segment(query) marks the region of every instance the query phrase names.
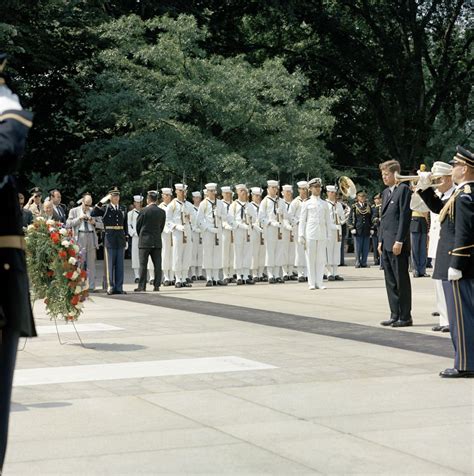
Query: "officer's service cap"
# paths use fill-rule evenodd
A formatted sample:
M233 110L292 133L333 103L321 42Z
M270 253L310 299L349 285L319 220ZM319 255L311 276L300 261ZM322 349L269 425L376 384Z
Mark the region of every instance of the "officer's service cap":
M460 163L467 166L474 167L474 154L468 150L460 146L457 146L456 150L456 154L452 160L450 162L452 165Z
M162 195L172 195L172 189L170 188L161 188Z
M133 201L136 202L142 202L143 200L143 196L141 195L134 195L133 197ZM149 191L148 193L150 193Z
M261 188L259 187L252 187L251 190L252 195L262 195L263 192Z
M196 191L192 192L192 197L201 197L201 192L199 191Z
M40 194L42 193L41 189L39 187L35 187L31 189L30 188L29 193L33 195Z
M313 186L317 186L321 187L322 183L322 182L321 178L312 178L308 183L309 187Z
M282 186L282 191L284 192L289 191L293 191L293 189L292 185L289 185L287 184Z
M357 192L358 197L359 195L362 196L367 196L367 194L365 190L362 189Z
M374 199L381 199L382 197L381 193L378 193L374 195L373 198Z
M279 182L275 180L268 180L267 182L267 186L270 187L279 187Z
M235 187L236 191L238 191L243 190L248 191L247 186L246 188L246 184L237 184Z
M300 189L306 189L310 186L308 186L308 182L306 181L300 181L298 182L297 183L297 187Z
M118 187L115 187L108 192L111 195L120 195L120 191L119 191Z
M232 189L231 186L222 186L221 188L221 192L224 193L232 193ZM216 186L215 185L217 184L207 184L206 187L206 189L211 190L215 190L215 188L211 189L209 189L208 185Z
M329 192L337 192L337 187L334 185L327 185L326 187L326 191Z
M440 177L444 176L451 175L453 167L449 164L444 162L438 161L436 163L435 161L431 170L432 175L436 177Z

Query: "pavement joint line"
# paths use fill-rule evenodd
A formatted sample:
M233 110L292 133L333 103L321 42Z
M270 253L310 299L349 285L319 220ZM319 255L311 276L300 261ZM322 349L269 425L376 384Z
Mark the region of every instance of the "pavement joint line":
M121 300L205 315L296 331L372 344L442 357L454 358L451 341L437 336L426 335L418 332L401 331L391 328L387 329L354 323L330 320L323 318L277 312L240 306L165 296L159 296L148 294L130 294L123 296L113 296L108 299Z

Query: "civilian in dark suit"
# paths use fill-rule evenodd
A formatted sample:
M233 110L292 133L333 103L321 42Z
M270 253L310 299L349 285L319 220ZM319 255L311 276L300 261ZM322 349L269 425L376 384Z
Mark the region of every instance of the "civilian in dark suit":
M138 246L139 250L140 273L139 284L134 292L142 292L146 290L147 272L147 265L150 256L154 267L154 291L159 291L161 280L162 269L161 262L162 242L161 237L166 221L166 213L157 204L158 196L158 192L154 191L149 191L147 195L147 205L140 213L137 219L137 231L139 238Z
M25 251L25 242L23 234L23 220L18 198L18 191L15 176L19 169L29 130L32 125L32 114L23 110L18 99L4 83L1 72L5 63L5 55L0 55L0 125L0 201L2 205L2 218L0 222L0 475L2 471L7 443L11 392L19 337L35 337L36 333L30 301L29 284L26 266Z
M56 216L59 218L56 220L62 223L65 224L68 217L65 205L61 204L62 195L58 189L53 189L49 191L50 201L52 202Z
M379 252L383 258L385 280L391 315L389 319L380 323L385 326L404 327L412 325L411 306L411 286L409 274L410 242L410 232L411 212L410 205L411 193L409 187L404 183L396 184L395 173L400 173L400 164L392 159L379 165L384 183L387 187L382 193L382 206L379 233Z

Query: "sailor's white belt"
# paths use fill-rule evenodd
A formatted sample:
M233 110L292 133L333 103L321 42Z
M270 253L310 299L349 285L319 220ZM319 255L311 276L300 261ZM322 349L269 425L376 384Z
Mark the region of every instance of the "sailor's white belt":
M7 235L3 236L0 236L0 248L13 248L18 249L25 250L26 245L25 240L23 236L15 235Z

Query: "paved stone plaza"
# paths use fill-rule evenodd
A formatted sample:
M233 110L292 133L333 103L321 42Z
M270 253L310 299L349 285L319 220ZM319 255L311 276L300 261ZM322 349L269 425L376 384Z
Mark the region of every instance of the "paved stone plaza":
M28 342L19 359L14 390L10 445L4 475L264 474L473 474L473 380L440 380L437 372L452 365L450 337L433 333L433 282L429 279L413 279L415 327L401 330L382 328L377 324L388 316L383 274L379 269L341 268L347 281L329 283L326 291L309 291L305 284L234 286L207 289L200 283L189 289L162 288L162 293L130 294L135 285L126 286L127 296L108 297L96 293L77 325L87 349L80 347L72 326L59 325L64 345L59 345L54 324L48 319L40 302L34 308L41 337Z

